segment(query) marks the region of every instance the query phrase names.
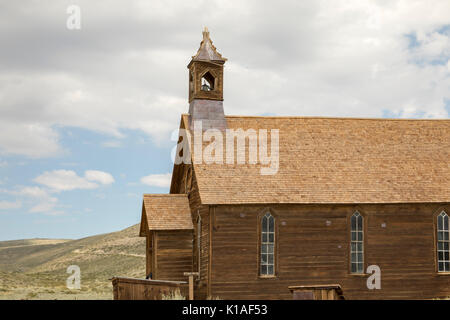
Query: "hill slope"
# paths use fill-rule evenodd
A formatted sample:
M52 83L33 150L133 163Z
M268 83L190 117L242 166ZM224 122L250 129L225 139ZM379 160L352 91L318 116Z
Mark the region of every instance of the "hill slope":
M145 277L145 239L138 237L138 224L121 231L74 240L56 239L37 239L6 241L0 242L0 299L112 299L112 286L109 280L112 276ZM81 272L81 290L70 290L66 288L66 280L69 275L66 271L69 265L79 265Z

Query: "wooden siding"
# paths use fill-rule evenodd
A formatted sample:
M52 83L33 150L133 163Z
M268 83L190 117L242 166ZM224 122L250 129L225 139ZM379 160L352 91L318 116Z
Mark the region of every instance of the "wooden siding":
M196 220L200 214L201 220L200 243L200 252L198 252L197 233L197 224L195 220L194 225L195 232L194 249L195 253L192 255L199 260L200 268L194 271L199 271L199 277L196 281L195 296L199 299L206 299L209 294L208 288L209 268L209 206L202 206L200 196L198 192L195 174L194 171L192 184L193 188L190 190L189 197L193 217ZM199 264L196 262L197 268Z
M153 271L153 279L162 280L181 281L185 281L186 277L182 274L185 272L192 272L192 230L185 230L163 231L159 230L157 231L153 231L154 236L153 238L154 248L152 258L153 259L152 264L155 267Z
M280 204L272 206L240 205L216 206L212 231L211 291L209 295L226 299L292 299L288 286L335 283L341 285L346 299L425 299L450 296L450 274L440 274L436 272L435 241L435 215L443 208L450 209L450 204L397 204L375 205L285 205ZM369 275L354 275L349 272L349 218L356 209L364 216L365 226L365 269L370 265L378 265L381 269L381 290L369 290L365 284ZM269 208L276 219L276 277L262 278L258 276L258 256L259 240L258 227L260 214Z

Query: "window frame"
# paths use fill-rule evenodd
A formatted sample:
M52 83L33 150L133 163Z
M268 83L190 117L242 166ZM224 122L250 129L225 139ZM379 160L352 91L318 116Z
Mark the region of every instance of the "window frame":
M367 231L368 217L360 208L356 208L350 212L347 216L347 254L348 270L348 274L352 276L366 276L367 261L366 257L367 247ZM362 217L362 231L363 235L362 244L362 272L352 272L352 231L351 218L357 213Z
M450 239L448 240L439 240L439 231L438 220L440 216L441 216L443 212L448 218L448 224L449 222L448 228L449 238L450 236L450 217L449 210L445 208L439 208L435 213L433 216L434 238L434 252L435 270L438 275L450 275L450 269L441 271L439 268L439 256L439 252L445 250L439 250L439 243L440 241L449 243L449 249L448 251L450 256ZM448 261L450 262L450 260L441 260L445 262Z
M278 240L279 231L278 226L278 217L276 213L270 208L266 208L260 212L257 216L257 260L257 278L262 279L272 279L277 278L278 272L278 251L279 253L278 245L279 241ZM268 212L273 217L274 221L274 240L273 265L274 271L273 269L273 274L261 274L261 262L262 258L261 254L263 236L262 231L262 220Z

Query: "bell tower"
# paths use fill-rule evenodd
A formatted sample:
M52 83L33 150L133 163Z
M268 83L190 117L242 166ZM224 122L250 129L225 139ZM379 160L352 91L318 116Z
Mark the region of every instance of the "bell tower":
M226 129L226 123L223 106L223 78L224 64L227 59L222 57L222 55L217 51L210 38L208 29L205 27L200 47L197 52L192 58L187 67L189 71L189 105L190 122L195 121L202 121L202 126L203 130L213 128L222 129Z

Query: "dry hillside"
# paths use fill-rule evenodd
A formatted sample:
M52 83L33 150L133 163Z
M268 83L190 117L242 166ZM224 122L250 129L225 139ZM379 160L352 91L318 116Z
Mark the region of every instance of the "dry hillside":
M138 237L138 224L121 231L74 240L54 239L37 239L6 241L0 242L0 299L112 299L112 287L109 279L113 276L145 277L145 239ZM66 271L69 265L79 265L81 272L81 290L70 290L66 288L66 280L69 275Z

